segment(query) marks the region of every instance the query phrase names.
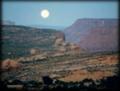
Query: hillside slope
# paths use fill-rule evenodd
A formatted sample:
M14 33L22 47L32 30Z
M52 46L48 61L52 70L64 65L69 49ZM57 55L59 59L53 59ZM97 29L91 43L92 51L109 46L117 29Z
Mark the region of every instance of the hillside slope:
M23 26L3 25L2 30L2 47L3 59L6 58L16 58L14 57L29 55L29 51L33 48L47 50L51 50L53 49L53 45L55 41L56 38L59 37L64 37L64 34L62 32L50 29L41 29L29 27Z

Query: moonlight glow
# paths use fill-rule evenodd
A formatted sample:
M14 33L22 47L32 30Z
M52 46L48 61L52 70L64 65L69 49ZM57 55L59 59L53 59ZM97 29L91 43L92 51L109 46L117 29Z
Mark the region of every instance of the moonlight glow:
M45 9L41 11L41 16L44 18L48 18L50 14L48 10L46 9Z

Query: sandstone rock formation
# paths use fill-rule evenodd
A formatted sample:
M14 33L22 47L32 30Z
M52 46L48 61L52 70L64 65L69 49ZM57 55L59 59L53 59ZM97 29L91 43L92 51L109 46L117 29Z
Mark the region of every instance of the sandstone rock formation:
M66 41L62 38L57 38L55 42L54 46L58 53L67 54L79 54L84 51L82 50L84 49L80 48L80 46L78 44L69 42L64 42Z
M41 50L36 48L31 48L30 53L32 55L40 54L41 52Z
M10 70L17 69L21 67L21 64L16 61L17 60L5 59L7 60L3 60L1 63L1 69L5 71Z

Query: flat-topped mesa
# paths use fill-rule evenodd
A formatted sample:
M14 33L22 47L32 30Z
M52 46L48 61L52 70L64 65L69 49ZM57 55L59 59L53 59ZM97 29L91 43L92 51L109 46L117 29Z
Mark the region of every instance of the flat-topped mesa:
M70 26L65 29L64 30L65 35L66 37L66 41L69 42L78 43L80 47L81 47L90 52L96 52L113 51L117 51L118 49L118 19L94 19L90 18L92 19L78 19Z

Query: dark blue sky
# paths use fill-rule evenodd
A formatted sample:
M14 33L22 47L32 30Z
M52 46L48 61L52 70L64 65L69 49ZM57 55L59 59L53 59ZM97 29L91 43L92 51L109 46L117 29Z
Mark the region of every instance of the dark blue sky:
M92 2L94 1L89 2L85 1L87 2L78 1L74 2L14 2L10 1L12 2L3 2L3 20L8 20L13 21L17 24L22 25L43 25L60 26L65 26L63 27L69 26L77 20L77 19L82 18L118 18L118 6L117 1L115 2L105 1L107 2ZM50 13L50 15L49 17L45 19L40 16L40 11L44 9L48 9Z

